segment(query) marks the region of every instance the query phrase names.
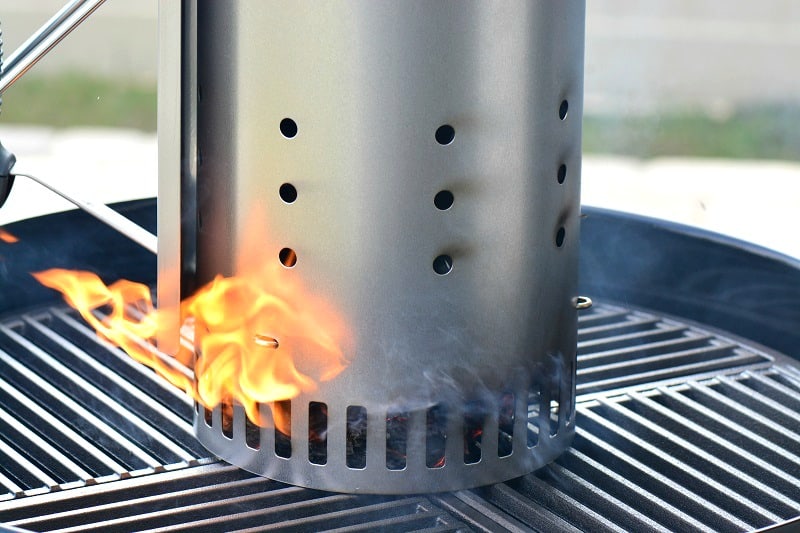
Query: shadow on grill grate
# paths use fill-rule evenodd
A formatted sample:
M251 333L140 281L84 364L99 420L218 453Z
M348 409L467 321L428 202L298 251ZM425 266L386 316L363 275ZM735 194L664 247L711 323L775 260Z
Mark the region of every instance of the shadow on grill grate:
M110 349L69 313L57 307L0 324L0 414L7 422L0 431L0 482L8 491L0 505L0 523L32 530L117 531L157 529L220 531L245 530L315 531L345 529L461 531L544 530L751 530L800 516L800 371L764 352L698 326L616 306L598 305L580 321L578 432L572 448L554 464L521 479L476 490L414 497L353 496L301 489L264 479L207 458L191 434L191 404L117 349Z

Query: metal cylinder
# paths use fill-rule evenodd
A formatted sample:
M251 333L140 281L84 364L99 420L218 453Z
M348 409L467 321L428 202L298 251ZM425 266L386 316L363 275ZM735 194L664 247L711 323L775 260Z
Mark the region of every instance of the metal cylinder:
M243 410L234 408L232 438L222 434L219 407L206 419L199 408L195 424L197 436L213 453L244 468L292 484L344 492L403 493L450 490L488 484L523 475L551 461L569 445L574 432L577 272L584 29L584 1L295 1L258 2L209 0L196 2L195 84L182 84L197 90L195 130L182 133L184 147L196 141L197 165L191 198L199 218L191 236L198 283L237 273L235 263L257 210L270 238L264 242L263 260L279 262L284 247L296 253L296 264L285 270L338 310L351 333L346 370L314 391L291 399L291 454L281 453L271 428L262 428L259 449L246 445ZM309 427L322 405L325 439L321 462L313 453ZM286 183L296 197L287 202Z

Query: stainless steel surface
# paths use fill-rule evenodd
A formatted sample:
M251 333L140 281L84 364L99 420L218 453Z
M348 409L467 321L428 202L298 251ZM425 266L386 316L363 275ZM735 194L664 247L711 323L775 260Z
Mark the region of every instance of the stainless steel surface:
M173 122L158 146L165 164L160 212L170 239L160 247L159 293L174 302L180 277L195 253L197 284L208 282L217 274L236 275L235 262L251 234L262 232L263 261L276 261L284 246L297 251L297 265L280 276L301 279L307 290L332 304L349 327L352 343L344 348L350 366L312 396L293 398L293 413L307 412L310 402L325 402L334 425L349 406L366 406L370 420L367 468L350 469L332 438L324 469L300 457L278 462L264 454L240 454L214 432L198 428L201 438L216 453L278 479L332 489L398 491L441 490L508 479L546 463L567 446L572 434L577 271L584 2L333 2L186 2L183 16L197 5L196 81L186 41L181 62L165 61L175 50L162 54L164 117L182 108L182 118ZM512 457L486 457L467 471L463 462L449 459L444 468L431 469L409 456L408 467L386 478L380 459L385 430L379 427L388 410L399 407L425 417L425 410L438 403L451 405L449 435L459 434L464 401L487 398L491 413L502 392L513 392L520 413ZM559 403L560 429L529 451L525 443L524 400L533 386L547 389L544 399ZM179 9L164 7L163 28L182 28ZM298 200L289 204L278 195L283 182L295 186ZM434 199L441 190L452 194L453 206L439 210ZM433 265L441 255L453 270L440 276ZM279 125L289 118L298 130L288 139ZM542 383L543 367L561 375L555 383ZM454 139L436 138L439 127L454 129ZM411 425L424 430L424 419L412 417ZM173 234L179 212L183 234ZM196 203L196 213L185 210L186 203ZM182 124L182 135L175 136L174 124ZM452 442L447 453L461 453ZM181 178L173 172L182 160ZM197 164L196 191L192 163Z
M51 50L73 30L103 4L105 0L73 0L68 3L5 60L0 78L0 95L31 68L46 54Z
M23 177L33 181L68 201L137 243L152 253L156 254L158 250L157 237L137 224L105 205L78 198L72 193L68 193L33 175L20 173L14 173L14 177Z
M800 441L796 428L800 417L800 369L795 361L756 348L727 334L641 310L599 303L582 320L580 331L594 337L580 346L579 370L597 354L630 362L630 371L620 370L618 382L589 383L590 375L582 374L580 386L594 392L577 396L577 434L572 447L553 464L519 479L475 490L414 497L389 497L340 495L286 486L217 462L206 464L200 459L131 471L107 467L108 475L92 478L80 473L95 468L84 449L103 454L102 430L86 414L120 425L122 418L92 400L110 393L140 422L177 436L184 447L190 442L190 407L183 397L115 349L110 349L64 308L50 308L6 320L0 328L4 380L0 389L3 421L10 421L0 433L0 470L7 478L23 476L32 465L57 470L61 483L49 487L39 478L0 497L0 524L32 530L116 531L157 529L222 531L275 529L283 531L384 529L388 531L433 530L452 531L687 531L751 531L799 517ZM679 375L670 368L686 368L679 359L660 358L661 375L672 377L657 383L632 383L624 375L632 374L653 349L646 330L640 330L640 349L620 344L618 333L644 317L655 319L655 327L680 328L683 339L704 338L707 346L734 341L736 350L752 352L756 359L747 367L732 366ZM76 410L39 387L47 378L82 406ZM179 431L163 421L164 412L174 412L182 421ZM75 466L56 455L52 449L63 450ZM112 461L123 463L125 454L111 454ZM197 444L186 452L200 458ZM8 450L17 450L17 459L8 459ZM10 359L27 361L9 367ZM36 372L43 380L29 380ZM597 331L599 322L609 327Z
M196 213L196 101L196 1L158 0L159 43L158 124L158 231L159 235L157 300L162 307L177 308L182 298L190 293L195 271ZM160 348L167 353L177 353L180 342L179 334L180 324L176 323L169 327L164 327L158 342ZM174 332L171 336L165 332Z

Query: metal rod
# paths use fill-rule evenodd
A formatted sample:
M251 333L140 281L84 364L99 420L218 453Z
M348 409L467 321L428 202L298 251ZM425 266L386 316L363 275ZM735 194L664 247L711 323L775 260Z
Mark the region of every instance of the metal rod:
M4 63L5 70L9 70L15 67L18 62L25 56L36 46L50 33L63 23L81 4L83 0L72 0L63 7L49 20L23 43L11 54L6 59Z
M157 237L137 224L105 205L79 199L61 190L57 189L48 183L34 176L28 174L14 173L15 176L28 178L60 196L137 243L157 255Z
M14 83L45 55L98 8L106 0L72 0L67 4L9 56L4 64L0 81L0 95Z

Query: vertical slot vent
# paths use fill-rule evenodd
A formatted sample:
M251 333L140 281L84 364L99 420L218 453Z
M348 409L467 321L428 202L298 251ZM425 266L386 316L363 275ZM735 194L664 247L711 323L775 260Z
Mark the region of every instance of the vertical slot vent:
M541 409L542 395L540 382L538 379L534 379L528 392L527 411L527 444L528 448L532 448L538 445L539 437L539 421Z
M390 470L402 470L406 468L407 460L407 445L408 433L409 413L405 412L389 412L386 418L386 467Z
M359 406L347 406L346 448L346 463L349 468L358 469L362 469L366 467L367 427L367 412L365 407Z
M427 410L426 421L426 466L429 468L441 468L445 466L446 462L446 457L445 453L446 449L447 432L447 411L445 406L438 404Z
M233 438L233 408L232 404L228 400L220 405L222 433L226 438L231 439Z
M327 463L327 439L328 419L327 404L318 402L309 402L308 451L309 463L323 465Z
M291 401L287 400L274 402L272 411L275 427L275 454L280 457L286 458L290 458L292 453L291 438Z
M255 450L259 450L261 446L261 428L248 417L245 417L245 440L248 447ZM256 408L260 411L261 406L257 404Z
M558 400L551 399L549 407L550 435L554 437L557 433L559 428L560 404Z
M476 401L465 404L464 426L464 464L474 464L479 462L481 458L482 449L481 445L487 412L485 405L481 402Z
M516 406L515 395L509 391L501 395L499 404L498 421L498 448L497 452L499 457L509 456L513 451L513 441Z

